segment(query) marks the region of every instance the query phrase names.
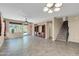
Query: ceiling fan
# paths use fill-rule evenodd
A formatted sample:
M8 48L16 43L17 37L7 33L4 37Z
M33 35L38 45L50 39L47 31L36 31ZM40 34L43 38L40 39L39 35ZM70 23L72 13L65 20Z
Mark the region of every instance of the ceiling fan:
M25 22L24 23L25 25L32 24L32 22L27 21L27 18L25 18Z

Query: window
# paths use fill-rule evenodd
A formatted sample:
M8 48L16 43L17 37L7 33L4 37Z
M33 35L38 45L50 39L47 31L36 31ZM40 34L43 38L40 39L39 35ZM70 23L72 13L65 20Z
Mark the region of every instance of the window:
M28 26L26 25L18 24L10 23L9 26L9 32L12 33L16 33L20 32L21 33L28 33L29 29L28 31Z

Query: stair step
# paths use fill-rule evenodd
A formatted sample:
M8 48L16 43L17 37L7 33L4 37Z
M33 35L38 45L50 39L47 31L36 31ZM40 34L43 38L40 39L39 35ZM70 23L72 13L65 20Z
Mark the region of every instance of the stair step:
M58 38L55 40L59 40L66 41L66 39Z
M65 38L67 37L61 36L57 36L57 38Z
M56 38L59 39L66 39L64 38Z
M65 35L67 33L59 33L58 36L60 34L61 35Z
M63 39L59 40L55 40L58 41L62 41L66 42L66 40L61 40Z
M59 35L56 37L64 37L65 38L67 36Z
M66 39L64 38L56 38L59 39Z

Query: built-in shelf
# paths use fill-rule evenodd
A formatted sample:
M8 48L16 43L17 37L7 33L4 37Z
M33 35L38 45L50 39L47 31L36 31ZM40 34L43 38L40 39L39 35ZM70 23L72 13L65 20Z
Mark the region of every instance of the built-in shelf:
M45 25L38 25L33 28L35 28L35 32L34 30L35 33L35 37L36 36L40 37L45 38Z

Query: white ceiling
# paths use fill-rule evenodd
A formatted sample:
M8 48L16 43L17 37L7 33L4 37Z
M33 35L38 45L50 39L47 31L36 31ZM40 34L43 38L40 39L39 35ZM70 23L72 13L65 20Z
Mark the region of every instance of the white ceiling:
M13 19L20 20L24 20L25 15L28 19L28 21L34 22L38 22L42 21L40 22L45 21L47 20L45 19L49 20L46 18L57 17L68 16L79 15L79 3L63 3L63 7L62 7L61 11L52 13L53 14L49 14L45 12L43 12L43 7L47 4L43 3L6 3L8 4L5 3L1 4L0 2L0 10L3 16L3 17ZM50 18L50 20L51 20L51 19Z

